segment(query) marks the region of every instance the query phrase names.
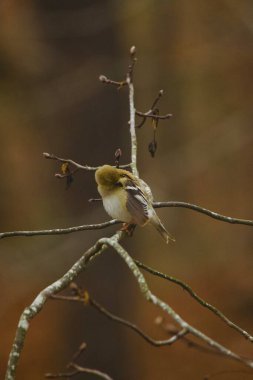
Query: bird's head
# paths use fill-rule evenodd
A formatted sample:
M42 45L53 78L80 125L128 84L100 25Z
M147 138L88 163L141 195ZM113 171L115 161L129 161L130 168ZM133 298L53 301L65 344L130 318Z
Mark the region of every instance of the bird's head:
M124 182L125 181L130 178L131 178L131 173L125 170L120 169L113 167L109 165L104 165L97 170L95 174L95 179L98 185L107 187L112 188L116 186L123 186Z

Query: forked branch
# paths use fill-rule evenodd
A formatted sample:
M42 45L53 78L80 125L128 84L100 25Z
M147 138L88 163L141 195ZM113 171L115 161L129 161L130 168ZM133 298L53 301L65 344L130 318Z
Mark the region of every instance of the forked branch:
M214 351L231 359L242 363L253 369L253 361L242 357L228 349L189 324L175 311L166 303L153 294L149 288L145 278L139 269L138 265L156 275L159 273L139 263L137 265L128 253L118 242L124 237L124 232L120 231L109 238L105 237L98 240L90 249L86 251L76 263L59 279L47 287L39 293L30 306L26 307L20 318L16 332L15 339L9 357L5 380L14 380L15 378L17 367L29 327L32 320L43 308L48 299L57 294L68 286L80 273L86 269L89 262L102 253L110 246L119 254L133 274L145 299L157 306L171 317L179 326L179 332L170 339L171 344L178 339L190 334L196 337ZM122 167L131 167L134 175L138 176L137 161L137 146L135 116L141 113L136 111L134 101L133 71L136 60L136 50L133 46L130 50L130 62L126 76L124 80L120 82L116 82L103 76L99 76L102 82L120 87L124 86L128 87L129 97L130 121L129 120L131 144L131 164L119 166ZM17 231L1 233L0 239L8 237L65 234L85 230L89 230L102 229L120 222L112 220L107 222L98 224L80 226L61 229L55 229L36 231ZM185 207L204 214L216 219L224 222L248 225L253 226L253 221L233 218L224 216L198 206L183 202L155 202L153 207ZM80 170L94 171L98 168L85 165L81 165L70 159L65 159L52 154L44 153L44 158L51 159L73 166L74 170L66 174L58 174L59 179ZM70 377L80 373L92 373L107 380L112 380L109 376L98 371L83 367L75 363L71 363L72 373L64 374L57 374L63 377ZM161 117L155 110L156 105L162 94L161 91L149 111L140 115L145 119L152 118L156 123L159 119L171 117L170 113ZM145 334L140 329L115 316L114 320L124 324L144 337ZM214 312L217 311L195 294L194 298L205 306ZM252 341L252 337L241 329L237 328L238 331ZM230 321L223 316L216 312L217 315L233 327ZM193 296L190 288L185 285L185 289ZM177 284L183 287L182 283L178 281ZM102 313L109 315L104 309ZM165 279L165 275L158 274Z

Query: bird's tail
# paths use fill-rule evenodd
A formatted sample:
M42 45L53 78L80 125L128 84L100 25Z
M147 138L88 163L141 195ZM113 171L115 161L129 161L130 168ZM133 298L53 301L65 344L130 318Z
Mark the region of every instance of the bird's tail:
M175 242L175 238L168 232L162 223L157 215L156 215L152 217L150 221L151 223L157 230L163 238L167 244L171 241Z

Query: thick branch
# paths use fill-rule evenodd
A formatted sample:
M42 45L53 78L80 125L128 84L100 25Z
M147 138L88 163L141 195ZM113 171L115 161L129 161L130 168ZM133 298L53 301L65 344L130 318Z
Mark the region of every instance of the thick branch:
M41 291L29 307L26 307L21 316L19 322L11 352L10 352L6 375L5 380L13 380L15 377L17 366L23 347L27 333L29 328L30 322L42 309L47 300L53 295L56 294L67 287L86 267L90 260L94 257L100 254L105 250L107 246L98 241L94 246L84 253L80 259L59 279ZM122 231L112 236L114 241L118 241L123 235Z
M214 340L203 333L183 320L180 315L173 310L169 305L160 299L151 292L146 281L144 277L137 266L134 261L124 248L118 243L117 239L113 238L107 239L108 238L103 238L98 241L102 244L107 244L114 248L115 250L122 258L126 263L131 271L138 282L141 292L146 299L147 300L160 308L170 316L181 328L186 330L190 333L198 338L209 346L216 350L225 356L229 358L240 362L252 368L253 368L253 361L251 360L245 359Z
M135 117L134 95L133 74L133 68L136 60L135 56L136 50L134 46L132 46L130 50L131 62L129 68L129 69L126 80L129 90L129 104L130 118L129 122L130 126L131 146L131 153L132 171L135 176L139 177L139 175L137 167L137 140L136 136Z

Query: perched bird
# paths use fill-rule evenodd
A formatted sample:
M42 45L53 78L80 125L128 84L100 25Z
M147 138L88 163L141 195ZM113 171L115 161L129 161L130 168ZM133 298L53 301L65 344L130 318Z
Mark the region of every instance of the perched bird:
M95 174L95 179L98 185L98 191L101 195L104 207L107 213L113 218L129 224L133 224L143 226L150 223L157 229L167 243L171 240L175 240L167 231L161 222L152 205L153 199L152 193L149 187L145 182L128 171L116 168L109 165L104 165L97 170Z

